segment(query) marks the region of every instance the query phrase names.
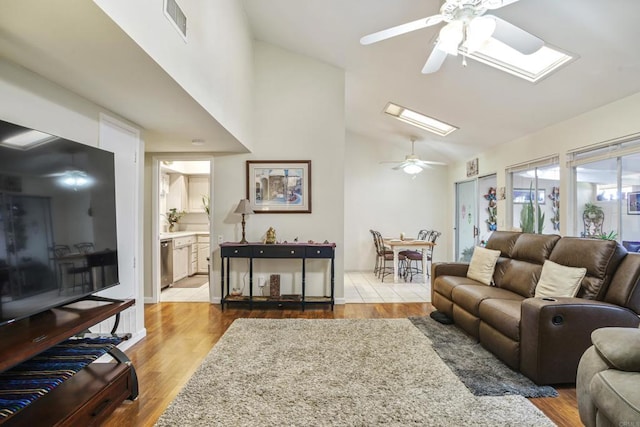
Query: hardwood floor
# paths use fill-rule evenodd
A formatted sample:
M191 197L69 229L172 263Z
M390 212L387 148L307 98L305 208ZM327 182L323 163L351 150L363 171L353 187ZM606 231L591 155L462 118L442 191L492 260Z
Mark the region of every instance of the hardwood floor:
M351 304L336 306L333 312L326 308L313 308L304 312L299 310L255 309L251 311L239 308L230 308L222 312L219 306L200 302L189 303L181 302L172 303L167 302L145 306L145 325L147 329L147 337L126 352L133 362L139 378L140 396L135 402L126 402L117 409L106 422L106 426L120 427L127 426L152 426L190 377L213 346L236 318L246 317L257 318L401 318L424 315L433 310L429 303L378 304ZM561 388L559 398L546 398L532 399L533 403L559 426L581 426L577 412L575 388Z

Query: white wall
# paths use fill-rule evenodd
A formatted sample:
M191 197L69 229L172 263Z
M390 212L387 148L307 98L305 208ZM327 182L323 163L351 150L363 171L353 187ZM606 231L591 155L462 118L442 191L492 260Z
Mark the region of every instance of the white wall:
M343 70L262 42L256 42L254 62L254 152L250 155L219 156L215 158L213 218L215 235L211 238L216 279L215 284L219 284L220 259L216 244L218 234L226 241L239 241L241 237L240 216L232 213L238 203L246 194L246 159L271 160L312 160L312 214L255 214L247 217L246 234L249 241L261 241L267 229L272 226L276 229L278 241L292 241L296 236L301 241L328 241L336 243L336 296L342 297L344 214L344 186L343 179L345 143L344 80ZM291 270L292 274L281 277L283 281L300 280L293 272L300 270L299 262L274 260L266 265L256 265L257 274ZM317 290L327 266L320 262L311 264L308 286L311 293ZM219 297L220 289L216 286L213 291ZM237 260L234 268L243 268ZM319 273L314 277L315 270Z
M478 153L480 175L497 172L498 187L505 186L505 167L556 154L560 155L560 192L561 196L560 213L561 235L571 234L575 223L567 198L562 196L569 194L569 173L566 167L566 151L634 134L640 133L640 92L626 98L616 101L510 142L500 145L487 152ZM459 162L451 168L449 178L451 183L465 178L465 162ZM510 225L505 223L506 201L498 201L498 229L504 229ZM451 202L449 212L453 212L453 202ZM452 222L453 215L448 215Z
M100 113L114 114L62 88L23 68L2 59L0 60L0 119L42 131L91 146L99 146ZM122 324L138 339L144 337L144 329L142 312L143 308L142 296L139 292L136 296L136 305L124 314L124 318L129 320ZM130 241L119 241L119 245L129 245L133 247L142 247L140 236L132 235ZM112 289L117 293L120 288L127 289L126 294L130 295L129 289L140 289L141 283L126 283ZM131 273L132 277L140 278L138 274Z
M452 195L447 182L447 167L435 166L413 177L401 171L392 170L393 164L380 164L381 161L394 160L401 160L411 151L408 142L404 150L387 142L374 141L353 133L347 133L347 142L345 156L345 271L372 271L375 260L375 252L370 229L380 231L383 236L399 236L402 231L407 236L417 236L419 229L435 229L443 233L434 252L434 260L444 260L449 251L448 246L452 232L447 219L450 214L447 210Z
M97 5L126 32L129 36L222 125L247 147L251 148L252 56L252 39L241 2L234 0L194 0L178 2L187 17L187 37L186 42L164 14L164 2L160 0L93 0Z

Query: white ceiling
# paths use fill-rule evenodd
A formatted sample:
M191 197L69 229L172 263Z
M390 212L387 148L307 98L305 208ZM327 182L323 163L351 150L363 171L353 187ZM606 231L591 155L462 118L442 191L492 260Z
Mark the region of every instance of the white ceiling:
M446 161L465 160L491 146L509 141L610 102L640 91L640 24L640 0L522 0L495 11L496 15L542 38L549 44L579 55L579 59L535 85L471 60L465 69L458 58L449 58L438 73L426 76L420 73L440 25L368 46L361 46L358 41L362 36L378 30L438 13L441 1L434 0L242 0L255 38L329 63L346 70L346 120L348 129L372 139L410 148L408 137L417 136L416 153L433 160ZM90 0L76 1L70 8L67 0L2 0L0 19L0 55L133 121L148 130L147 151L205 151L231 152L246 151L244 147L173 81ZM385 116L381 111L389 100L455 125L461 129L446 137L438 137ZM209 141L205 147L193 147L190 140L196 137Z
M640 0L522 0L497 10L494 14L542 38L546 43L578 55L579 59L535 85L472 60L463 68L460 58L449 57L437 74L424 75L420 72L431 50L431 46L442 24L367 46L361 46L358 41L363 35L438 13L442 2L434 0L242 0L256 38L346 69L346 120L348 129L373 139L391 142L407 141L411 134L424 142L416 143L416 151L434 160L464 160L492 145L504 143L610 102L640 91L640 24ZM446 137L440 137L410 126L383 114L382 110L389 100L459 127L457 131Z

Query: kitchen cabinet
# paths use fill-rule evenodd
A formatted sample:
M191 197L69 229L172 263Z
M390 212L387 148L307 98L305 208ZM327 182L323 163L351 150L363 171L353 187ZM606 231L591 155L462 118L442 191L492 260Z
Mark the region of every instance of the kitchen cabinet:
M187 180L185 176L180 174L169 174L169 189L166 200L166 207L167 211L172 208L176 208L178 212L185 210L187 207Z
M210 177L207 175L192 175L187 177L188 184L187 211L193 213L204 213L205 211L202 198L209 195L209 185Z
M197 273L208 274L209 267L209 263L207 259L210 255L209 249L210 247L209 239L209 235L197 235Z
M189 256L189 247L182 247L180 248L174 248L173 253L173 282L180 280L188 276Z

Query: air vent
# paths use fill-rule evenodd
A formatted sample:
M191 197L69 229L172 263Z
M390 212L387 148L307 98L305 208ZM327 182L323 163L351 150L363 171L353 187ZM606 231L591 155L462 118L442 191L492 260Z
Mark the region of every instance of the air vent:
M186 38L187 34L187 19L185 15L175 0L165 0L165 13L167 16L173 23L184 38Z

